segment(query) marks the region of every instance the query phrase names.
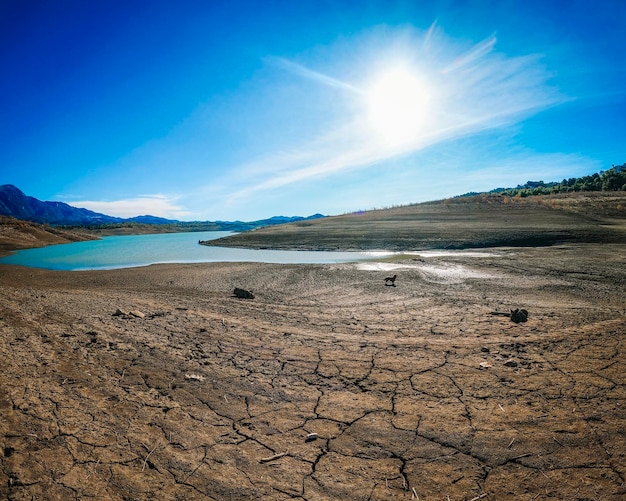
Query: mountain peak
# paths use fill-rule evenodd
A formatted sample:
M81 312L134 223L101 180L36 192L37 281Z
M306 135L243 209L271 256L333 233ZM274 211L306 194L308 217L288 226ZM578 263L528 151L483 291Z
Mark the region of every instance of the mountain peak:
M197 223L183 223L179 221L148 215L143 215L130 218L120 218L94 212L87 209L74 207L62 202L50 201L43 202L33 197L26 195L16 187L10 184L0 185L0 214L22 220L36 223L63 226L79 226L102 225L120 223L132 223L148 225L176 224L183 227L187 225L197 227ZM227 231L243 231L263 226L274 225L309 219L324 217L321 213L310 217L291 216L293 217L277 216L268 219L245 223L241 222L205 222L213 229Z
M0 215L4 215L27 221L43 224L60 225L72 225L99 224L121 222L123 219L105 215L88 210L74 207L62 202L45 202L24 194L20 189L10 184L0 185Z

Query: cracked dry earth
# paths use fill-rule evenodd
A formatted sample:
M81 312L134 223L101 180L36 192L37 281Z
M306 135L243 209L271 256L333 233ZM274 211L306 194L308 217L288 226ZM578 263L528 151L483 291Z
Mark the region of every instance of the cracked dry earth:
M92 272L55 272L7 266L0 268L0 351L0 499L301 499L444 500L517 499L617 500L626 497L625 247L588 245L532 249L497 249L481 258L455 255L396 260L388 264L398 276L397 287L384 287L384 272L343 265L193 264ZM519 307L529 310L528 322L519 324L489 313ZM254 301L230 297L235 286L254 290ZM138 315L113 315L118 308Z

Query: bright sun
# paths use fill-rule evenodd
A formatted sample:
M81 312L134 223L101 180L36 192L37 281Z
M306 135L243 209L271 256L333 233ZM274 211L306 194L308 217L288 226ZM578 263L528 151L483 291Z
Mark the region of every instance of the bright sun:
M386 72L377 78L367 93L367 100L368 118L378 138L387 144L397 146L409 143L417 139L422 131L425 119L428 113L431 96L423 81L415 74L404 68L397 68Z

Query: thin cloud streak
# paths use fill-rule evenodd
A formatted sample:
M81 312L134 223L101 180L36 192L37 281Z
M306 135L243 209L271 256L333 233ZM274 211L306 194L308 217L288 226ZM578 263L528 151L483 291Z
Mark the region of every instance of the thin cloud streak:
M431 41L434 35L435 31L437 27L437 21L435 20L431 25L428 30L424 38L423 45L422 43L424 50L428 50L430 49Z
M333 87L349 91L358 94L363 94L362 90L350 84L316 71L310 69L297 63L281 57L266 57L265 61L272 63L292 73L317 82Z
M444 74L452 72L459 69L484 56L491 52L494 48L496 43L496 37L494 35L477 44L469 51L465 54L456 59L447 67L442 70Z

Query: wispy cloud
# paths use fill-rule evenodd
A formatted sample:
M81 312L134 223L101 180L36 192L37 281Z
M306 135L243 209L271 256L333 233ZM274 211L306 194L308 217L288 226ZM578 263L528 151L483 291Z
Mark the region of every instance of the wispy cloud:
M282 57L269 56L264 58L265 62L275 65L285 70L301 76L305 78L313 80L325 85L345 90L359 94L363 93L362 89L341 80L311 69Z
M398 144L388 144L381 142L367 122L365 105L339 125L334 124L315 138L304 141L280 152L235 168L229 176L231 189L227 197L233 205L260 192L274 190L315 178L323 178L347 171L370 166L401 155L413 154L440 144L481 133L507 127L549 107L558 105L567 99L549 85L550 75L541 64L541 56L535 55L509 57L496 51L497 38L493 35L471 47L460 47L441 35L433 24L425 35L414 37L404 51L410 63L417 66L432 89L433 99L430 112L420 133L409 141ZM320 85L344 90L352 95L366 94L366 90L335 77L283 58L267 58L272 64ZM245 184L240 183L244 172ZM423 49L426 45L429 49L426 54ZM364 83L369 75L363 75ZM392 58L398 59L396 52Z
M153 195L145 195L133 198L110 201L74 201L70 202L72 206L88 209L100 213L117 217L128 218L143 215L149 215L173 219L183 219L191 213L183 207L176 204L177 197L173 197L160 194Z
M494 34L488 38L477 44L468 51L453 60L451 64L441 70L442 73L449 73L459 69L471 63L493 51L496 43L496 38Z

